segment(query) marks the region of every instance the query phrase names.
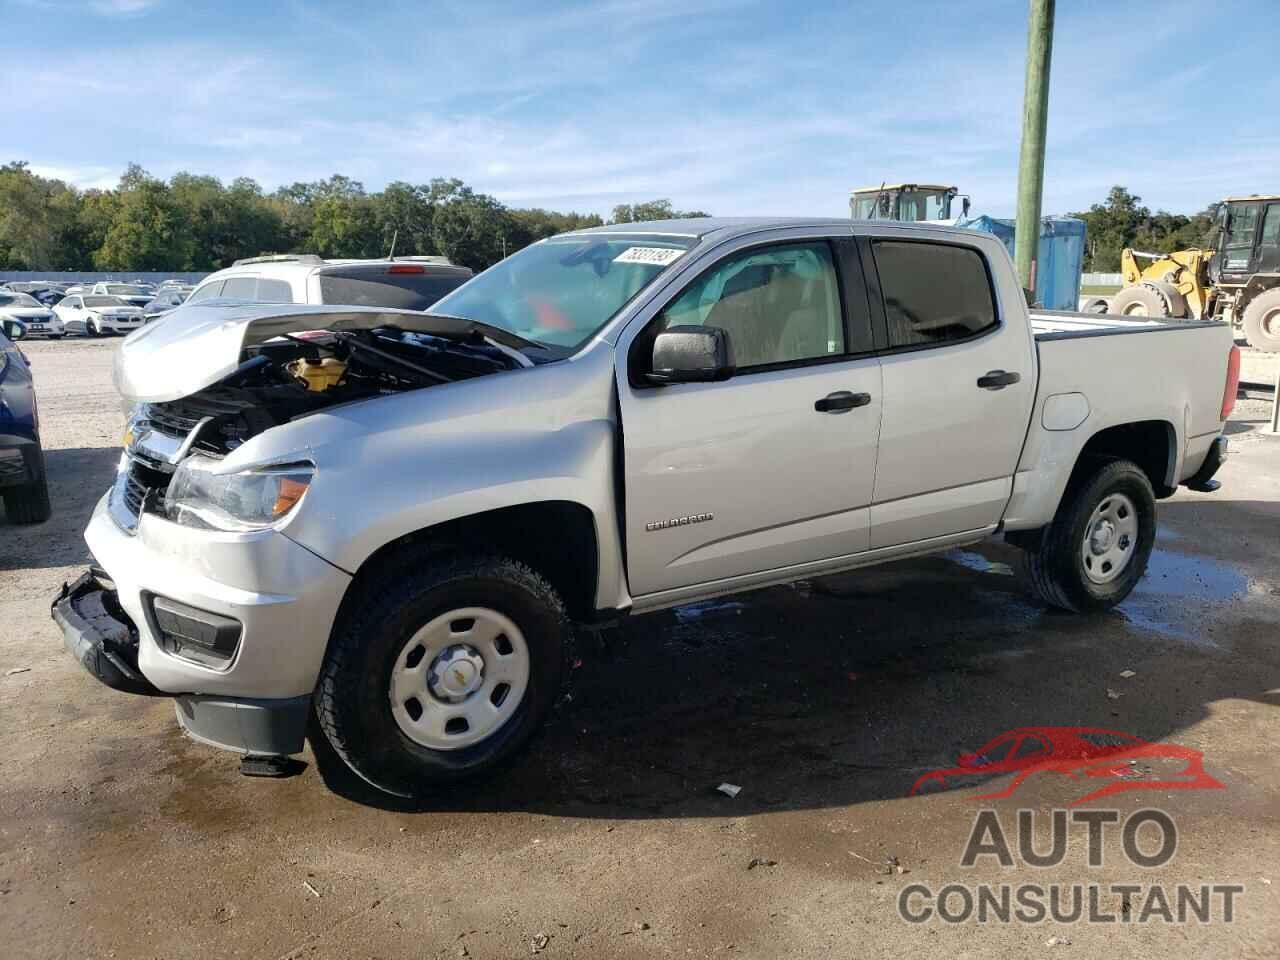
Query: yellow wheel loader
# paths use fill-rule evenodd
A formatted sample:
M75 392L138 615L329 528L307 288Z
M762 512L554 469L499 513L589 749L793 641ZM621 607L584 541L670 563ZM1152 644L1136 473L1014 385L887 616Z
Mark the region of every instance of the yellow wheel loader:
M1213 249L1189 249L1168 254L1148 253L1125 248L1120 261L1125 287L1108 301L1099 297L1086 303L1085 310L1128 316L1147 316L1216 320L1230 323L1253 347L1266 352L1280 352L1280 196L1254 196L1226 199L1220 204L1215 227L1216 245Z

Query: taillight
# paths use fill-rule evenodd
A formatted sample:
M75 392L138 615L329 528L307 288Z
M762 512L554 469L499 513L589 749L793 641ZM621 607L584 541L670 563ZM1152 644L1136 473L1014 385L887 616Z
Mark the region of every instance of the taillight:
M1225 421L1233 411L1236 401L1239 387L1241 355L1238 346L1233 344L1228 357L1228 363L1220 419Z
M388 274L425 274L425 266L413 264L398 264L388 267Z

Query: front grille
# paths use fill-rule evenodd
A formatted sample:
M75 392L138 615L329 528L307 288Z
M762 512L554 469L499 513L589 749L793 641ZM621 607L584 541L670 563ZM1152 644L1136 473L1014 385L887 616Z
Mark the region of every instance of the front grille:
M170 409L168 405L153 404L148 407L144 417L156 431L172 437L185 438L198 423L200 419L184 415L177 411Z
M149 467L137 460L132 460L125 478L122 495L125 506L135 518L139 515L149 495L153 506L158 511L163 511L163 498L170 479L170 474Z

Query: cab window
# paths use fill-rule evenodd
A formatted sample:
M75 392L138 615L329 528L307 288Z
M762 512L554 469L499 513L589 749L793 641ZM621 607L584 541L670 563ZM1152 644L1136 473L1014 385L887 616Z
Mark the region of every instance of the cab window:
M727 331L739 371L844 354L846 347L838 283L830 246L824 241L756 248L730 256L693 282L660 316L658 330L685 325L709 325Z
M1224 248L1224 269L1228 271L1241 271L1248 270L1252 261L1254 244L1261 204L1256 203L1239 205L1230 211L1228 226Z
M983 256L976 250L961 245L913 241L875 240L872 244L882 290L887 323L889 348L916 348L966 340L995 327L997 320L990 279Z

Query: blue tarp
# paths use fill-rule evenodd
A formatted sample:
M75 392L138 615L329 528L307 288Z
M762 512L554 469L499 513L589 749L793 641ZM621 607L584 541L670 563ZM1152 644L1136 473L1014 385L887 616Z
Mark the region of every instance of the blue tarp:
M1041 226L1037 264L1036 302L1047 309L1076 310L1078 306L1086 236L1086 225L1084 221L1068 217L1046 217L1041 219ZM958 226L968 229L980 230L994 234L1000 238L1012 257L1014 250L1015 221L982 216L956 221Z

